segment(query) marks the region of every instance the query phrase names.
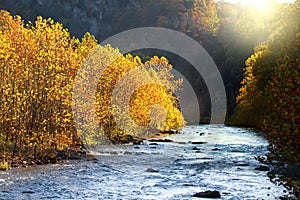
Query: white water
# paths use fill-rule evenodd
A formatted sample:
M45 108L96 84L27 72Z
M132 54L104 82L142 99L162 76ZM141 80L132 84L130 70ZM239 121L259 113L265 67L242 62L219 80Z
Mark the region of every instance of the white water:
M183 129L181 134L172 135L168 137L174 142L166 143L157 142L157 145L149 145L154 142L146 141L144 145L138 145L110 146L104 147L95 154L99 161L69 161L63 164L59 164L34 167L26 169L16 169L0 173L0 199L198 199L191 196L197 192L209 190L218 190L221 194L221 199L278 199L282 195L286 195L284 187L273 184L269 179L266 172L254 170L260 163L253 157L267 154L267 142L261 133L256 133L249 129L211 125L190 126ZM149 168L157 169L157 173L145 172ZM192 142L208 142L204 144L192 144ZM201 137L199 133L205 133ZM22 193L29 191L33 193Z

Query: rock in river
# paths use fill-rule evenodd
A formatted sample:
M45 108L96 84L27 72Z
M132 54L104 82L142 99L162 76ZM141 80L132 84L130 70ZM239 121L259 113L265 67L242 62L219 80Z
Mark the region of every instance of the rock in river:
M173 140L169 139L150 139L147 141L152 142L173 142Z
M268 171L271 169L267 166L265 166L261 165L261 166L255 168L255 170L262 171Z
M193 144L206 144L208 142L190 142Z
M157 173L159 171L152 168L148 168L146 171L146 172Z
M141 139L133 141L133 145L140 145L144 143L145 142Z
M36 192L33 191L22 191L23 194L32 194Z
M205 198L221 198L221 196L219 192L217 191L206 191L204 192L200 192L193 195L194 197Z
M194 147L191 149L195 151L200 150L200 148Z

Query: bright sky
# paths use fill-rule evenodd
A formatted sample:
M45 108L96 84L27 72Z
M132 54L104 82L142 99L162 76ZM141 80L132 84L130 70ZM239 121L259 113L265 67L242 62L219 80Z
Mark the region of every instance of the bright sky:
M258 3L263 2L268 2L268 0L224 0L232 3L236 3L238 2L244 4L254 4L260 2ZM277 0L277 2L282 3L292 3L296 1L297 0Z
M258 10L265 11L268 9L270 2L270 0L225 0L225 1L233 3L240 3L246 5L250 5L258 9ZM292 3L296 1L297 0L277 0L277 2L282 3Z

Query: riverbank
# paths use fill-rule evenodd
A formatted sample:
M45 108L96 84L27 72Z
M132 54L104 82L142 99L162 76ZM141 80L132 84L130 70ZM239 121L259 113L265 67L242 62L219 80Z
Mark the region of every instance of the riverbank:
M79 148L67 148L62 150L58 150L53 148L49 148L39 152L37 156L33 156L32 154L25 154L20 152L15 155L11 152L4 151L0 152L0 170L8 170L12 168L24 168L32 166L51 164L61 163L65 160L80 160L78 159L88 160L92 159L88 153L89 152L84 146ZM180 132L177 130L170 130L166 131L163 131L152 136L144 138L135 138L131 136L123 143L137 145L142 144L144 140L156 138L161 138L169 136L174 134L178 134Z
M59 163L65 160L77 160L85 157L87 153L87 152L84 148L77 149L71 148L73 149L56 150L52 149L45 150L45 151L40 153L39 157L35 157L32 155L25 154L19 153L13 156L13 153L9 152L1 152L0 157L0 170L8 170L12 168L26 168L32 166L51 164L54 164Z
M272 165L273 167L274 168L270 171L268 173L269 178L273 181L279 184L281 184L283 185L290 190L293 191L297 199L299 199L300 197L300 166L298 165L294 165L282 164L280 165Z
M269 170L268 175L270 179L278 184L284 185L288 189L293 191L296 197L296 198L300 199L300 165L288 163L289 162L283 162L282 160L278 161L278 157L279 158L283 156L277 153L268 152L266 155L260 156L259 155L258 160L263 164L269 165L272 169ZM240 127L249 128L255 131L256 132L264 132L258 128L254 128L248 125L242 124L238 124L238 125L231 120L227 120L226 126L231 127L236 127L236 128ZM264 137L268 140L269 146L271 145L266 133L265 133ZM300 154L298 155L293 155L296 157L300 155Z

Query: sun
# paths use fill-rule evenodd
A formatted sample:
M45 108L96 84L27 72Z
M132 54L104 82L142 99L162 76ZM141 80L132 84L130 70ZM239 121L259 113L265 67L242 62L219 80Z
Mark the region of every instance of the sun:
M244 1L239 1L240 3L245 5L249 5L253 7L257 10L263 12L267 11L269 9L270 5L270 1L268 0L242 0Z

